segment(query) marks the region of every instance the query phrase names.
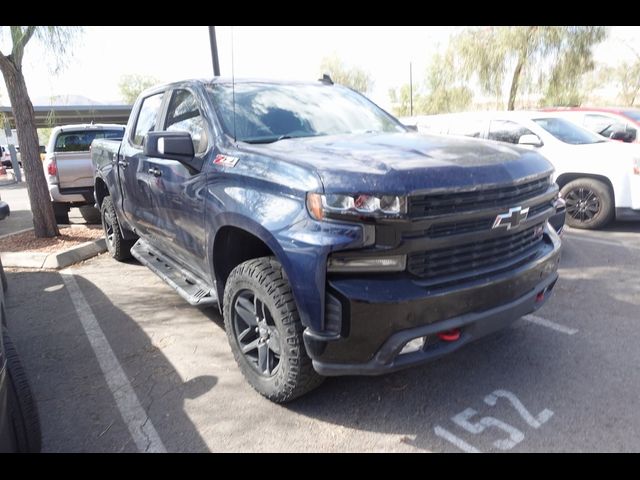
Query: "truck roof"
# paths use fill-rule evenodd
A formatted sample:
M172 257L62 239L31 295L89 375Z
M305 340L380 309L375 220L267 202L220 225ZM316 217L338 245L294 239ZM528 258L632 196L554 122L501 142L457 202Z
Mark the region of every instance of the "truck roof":
M99 124L72 124L68 125L58 126L53 129L53 132L67 131L74 130L72 131L85 130L108 129L124 129L126 125L118 124Z
M324 85L321 80L311 81L313 80L286 80L262 78L237 78L233 79L230 77L216 77L214 78L195 78L159 84L151 87L141 92L140 96L147 96L152 93L163 89L189 85L200 85L227 84L260 83L286 85Z

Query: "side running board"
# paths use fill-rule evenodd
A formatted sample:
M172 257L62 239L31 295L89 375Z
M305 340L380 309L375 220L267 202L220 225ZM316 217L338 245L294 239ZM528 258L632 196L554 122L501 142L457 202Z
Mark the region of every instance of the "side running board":
M131 250L131 254L142 264L146 266L160 277L191 305L204 306L217 304L218 299L214 288L181 267L173 261L161 255L160 252L141 239L139 239Z

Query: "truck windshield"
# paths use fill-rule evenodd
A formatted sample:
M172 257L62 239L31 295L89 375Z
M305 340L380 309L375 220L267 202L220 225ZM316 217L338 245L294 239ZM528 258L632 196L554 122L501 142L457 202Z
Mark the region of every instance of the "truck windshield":
M535 123L559 140L565 143L572 144L589 144L598 143L606 141L603 137L561 118L542 118L532 119Z
M270 143L287 138L308 137L325 135L382 132L402 132L407 130L392 117L361 95L346 88L336 86L300 84L270 84L269 83L237 83L233 93L231 84L217 84L209 86L208 90L224 129L227 134L247 143ZM235 96L235 122L234 119L234 94Z

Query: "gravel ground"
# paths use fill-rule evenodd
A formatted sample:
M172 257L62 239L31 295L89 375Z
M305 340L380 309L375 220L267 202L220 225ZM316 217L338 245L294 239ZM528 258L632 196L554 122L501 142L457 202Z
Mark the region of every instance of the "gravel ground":
M104 235L102 228L98 225L74 225L60 228L60 236L53 238L35 238L33 230L8 236L0 239L0 252L24 252L26 251L51 253L63 251L80 244L100 238Z

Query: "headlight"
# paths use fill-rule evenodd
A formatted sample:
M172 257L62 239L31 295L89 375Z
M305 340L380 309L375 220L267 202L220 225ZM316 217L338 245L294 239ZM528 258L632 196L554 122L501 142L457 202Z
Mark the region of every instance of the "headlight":
M363 194L356 195L338 194L330 194L324 195L316 193L307 193L307 208L312 217L318 220L322 220L326 217L347 215L354 216L378 218L396 218L406 214L406 198L401 196L387 195L379 196Z

